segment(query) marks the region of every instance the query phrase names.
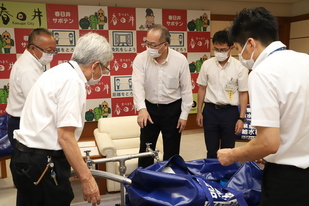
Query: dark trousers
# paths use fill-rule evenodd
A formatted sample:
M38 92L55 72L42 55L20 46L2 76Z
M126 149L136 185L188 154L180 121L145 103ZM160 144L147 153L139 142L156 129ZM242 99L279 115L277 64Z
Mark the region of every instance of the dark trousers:
M308 192L309 178L309 168L305 169L298 168L294 166L282 165L271 163L266 163L263 172L262 192L260 206L308 206L309 204Z
M158 137L159 133L162 133L164 155L162 159L167 160L177 153L179 155L181 134L177 128L177 124L181 113L181 99L172 103L164 105L151 104L150 102L146 101L146 106L149 113L154 123L155 124L151 124L148 120L147 127L141 128L140 142L140 153L145 152L146 148L146 143L152 143L151 148L155 150ZM142 157L144 158L139 158L138 165L140 167L146 167L154 163L153 157Z
M207 152L207 158L217 158L217 151L221 148L235 148L235 141L236 137L235 132L235 126L239 116L238 106L234 106L223 108L217 108L212 104L205 104L203 111L203 119L204 135Z
M14 130L19 129L20 122L20 118L18 117L13 117L11 116L8 121L8 137L11 144L14 150L16 142L17 141L13 138L13 134Z
M16 141L17 140L13 138L14 136L14 130L15 130L19 129L20 125L20 119L19 117L15 117L11 116L8 121L8 137L13 149L15 149ZM16 206L27 206L27 204L22 198L19 192L20 191L17 191L16 200Z
M52 161L54 164L54 170L56 173L56 178L58 183L58 187L51 176L51 169L49 168L39 184L35 186L34 182L37 182L47 165L47 156L45 155L32 154L21 152L17 149L14 149L13 155L11 160L10 167L12 174L14 183L25 204L23 205L32 206L69 206L74 197L74 196L69 179L71 170L70 171L70 166L64 155L59 157L52 157Z

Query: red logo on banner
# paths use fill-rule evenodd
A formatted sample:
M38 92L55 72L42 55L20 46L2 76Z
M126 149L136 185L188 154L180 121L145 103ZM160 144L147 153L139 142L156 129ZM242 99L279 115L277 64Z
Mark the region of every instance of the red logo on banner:
M5 109L6 109L7 104L0 104L0 116L4 115L6 113Z
M9 79L10 73L13 66L13 65L17 59L16 56L16 54L1 54L0 65L0 79Z
M112 115L113 117L120 116L128 116L137 115L137 112L134 106L133 99L132 97L127 97L129 98L113 98L112 101Z
M137 52L140 53L146 50L146 46L144 42L146 41L147 33L147 31L136 31L136 40L137 48Z
M99 34L103 36L107 39L108 42L109 40L108 36L109 38L108 31L106 30L79 30L79 37L80 37L86 34L87 33L91 32Z
M46 4L47 16L47 20L48 28L51 29L77 29L79 28L78 23L78 6L76 5L66 5L50 4Z
M99 83L94 85L88 86L86 86L87 95L87 99L93 99L106 98L110 98L111 96L110 76L103 76Z
M130 75L132 74L133 64L134 58L136 57L136 53L126 53L126 55L125 55L118 53L114 53L114 58L110 63L111 76L112 75Z
M211 42L210 37L210 32L188 32L187 35L188 52L210 52L210 46Z
M60 64L70 61L72 54L58 54L53 56L53 60L51 61L50 66L51 68L58 65L59 64Z
M192 89L192 93L198 93L199 85L197 84L197 80L199 73L191 73L191 79Z
M28 44L28 39L30 32L31 34L32 29L20 29L16 28L14 29L16 44L16 53L23 53L26 48L27 48Z
M187 31L187 11L185 10L179 10L163 9L162 12L162 24L170 31Z
M108 7L108 20L109 30L136 30L136 19L135 8Z

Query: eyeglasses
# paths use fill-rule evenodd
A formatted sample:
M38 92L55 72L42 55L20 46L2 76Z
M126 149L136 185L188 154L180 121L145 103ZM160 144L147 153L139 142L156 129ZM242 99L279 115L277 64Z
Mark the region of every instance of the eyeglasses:
M223 52L227 52L231 49L229 48L221 48L221 49L214 47L213 49L214 51L222 53Z
M101 67L105 69L104 72L104 74L109 74L110 73L110 69L101 63L100 62Z
M57 50L53 51L50 51L43 49L40 47L34 44L31 44L34 46L38 49L45 53L52 55L54 55L58 54L58 51Z
M149 47L155 49L161 45L165 43L166 42L158 43L160 44L155 44L151 43L146 40L144 43L145 43L146 47Z

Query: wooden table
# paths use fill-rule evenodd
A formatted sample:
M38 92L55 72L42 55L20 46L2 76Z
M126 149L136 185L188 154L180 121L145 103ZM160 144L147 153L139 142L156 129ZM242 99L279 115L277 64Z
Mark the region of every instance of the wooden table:
M1 169L1 178L7 178L7 173L6 160L11 158L11 155L7 156L5 156L0 158L1 166L0 165Z

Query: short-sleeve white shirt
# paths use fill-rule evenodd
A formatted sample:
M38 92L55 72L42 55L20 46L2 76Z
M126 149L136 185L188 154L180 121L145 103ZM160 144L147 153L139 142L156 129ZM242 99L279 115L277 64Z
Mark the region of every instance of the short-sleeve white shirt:
M270 44L259 56L255 63L252 71L249 76L249 93L252 117L251 122L252 126L270 127L280 128L280 146L278 150L275 154L268 155L265 159L266 161L278 164L291 165L302 168L309 168L309 162L309 108L309 55L289 50L277 50L286 46L278 41Z
M7 105L6 110L7 113L15 117L20 117L27 96L31 88L36 81L43 73L43 68L42 64L38 62L36 58L26 49L24 52L17 60L14 64L10 74L9 87L9 96Z
M238 60L231 56L230 56L227 62L224 67L221 66L216 57L211 58L203 63L198 77L197 82L199 85L206 86L206 92L204 102L207 102L215 104L230 104L235 106L239 105L239 91L242 92L248 91L248 69L241 64Z
M58 137L57 128L64 127L76 127L75 133L75 137L78 141L84 124L86 93L85 85L87 81L83 73L77 63L73 61L70 61L73 67L68 63L64 63L52 68L41 75L30 91L23 110L20 125L20 129L14 131L14 137L20 142L28 147L53 150L60 150L61 147L58 141Z

